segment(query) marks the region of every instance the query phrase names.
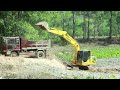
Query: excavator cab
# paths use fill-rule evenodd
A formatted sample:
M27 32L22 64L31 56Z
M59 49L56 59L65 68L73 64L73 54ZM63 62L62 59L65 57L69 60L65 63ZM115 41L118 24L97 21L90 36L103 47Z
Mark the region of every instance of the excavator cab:
M84 61L85 63L90 57L90 51L78 51L77 57L77 61L80 62Z
M77 55L77 59L76 64L81 66L85 66L94 65L96 64L96 57L91 55L91 51L78 51Z

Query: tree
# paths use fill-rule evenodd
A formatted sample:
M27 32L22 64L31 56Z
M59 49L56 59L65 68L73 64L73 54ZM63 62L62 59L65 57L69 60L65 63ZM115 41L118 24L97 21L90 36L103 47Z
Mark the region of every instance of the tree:
M113 14L111 10L110 12L110 21L109 19L110 25L110 27L109 36L110 41L112 37L112 20Z
M72 36L74 39L75 35L75 11L72 11L73 19L73 34Z
M90 30L89 26L90 22L90 14L89 16L90 12L88 10L87 14L88 18L88 29L87 36L87 40L89 40L90 36Z
M116 34L119 35L119 39L120 37L120 26L119 28L120 22L120 12L117 12L116 16L117 14L116 19L116 21L115 19L117 26Z
M86 38L86 34L87 32L86 28L87 30L86 19L87 14L86 16L87 12L86 11L82 11L81 13L83 20L82 19L83 23L82 21L81 25L83 33L83 40L87 39ZM80 19L81 19L81 18L80 17Z

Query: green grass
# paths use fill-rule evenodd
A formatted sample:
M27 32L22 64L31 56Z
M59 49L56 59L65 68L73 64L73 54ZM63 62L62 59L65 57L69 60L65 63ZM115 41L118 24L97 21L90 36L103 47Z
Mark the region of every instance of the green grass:
M73 59L74 55L74 54L70 52L68 53L64 51L63 51L56 53L56 56L59 58L63 60L70 61Z
M81 46L81 50L90 50L91 51L91 55L95 56L97 59L103 58L107 58L120 57L120 45L117 45L113 44L115 45L103 46L93 44L87 45L89 44L82 44ZM75 48L71 49L71 46L67 45L66 47L65 45L65 49L56 53L56 56L61 59L64 60L69 61L73 60L74 56L74 50L73 49Z
M116 57L120 57L120 46L112 45L114 46L106 46L108 47L104 46L97 46L93 48L90 49L92 54L93 55L97 57L98 58L109 58Z

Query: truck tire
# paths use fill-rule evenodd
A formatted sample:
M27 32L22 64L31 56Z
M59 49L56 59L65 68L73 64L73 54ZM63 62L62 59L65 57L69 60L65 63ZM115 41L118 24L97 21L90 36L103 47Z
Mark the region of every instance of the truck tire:
M37 54L37 58L45 58L45 53L42 51L38 51Z
M10 56L12 57L16 57L20 55L18 53L13 51L14 52L11 52Z

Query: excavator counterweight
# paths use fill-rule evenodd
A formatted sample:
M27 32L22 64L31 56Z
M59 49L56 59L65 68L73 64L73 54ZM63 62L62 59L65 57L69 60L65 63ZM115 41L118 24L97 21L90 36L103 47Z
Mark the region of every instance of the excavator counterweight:
M80 46L75 39L74 39L69 35L68 35L66 31L59 30L55 28L49 28L48 23L43 21L44 22L40 22L36 24L38 26L42 29L47 31L48 32L61 36L66 40L72 45L73 45L75 49L74 60L73 59L72 63L78 66L84 66L95 65L96 63L96 58L93 56L91 56L91 52L89 51L80 51Z

